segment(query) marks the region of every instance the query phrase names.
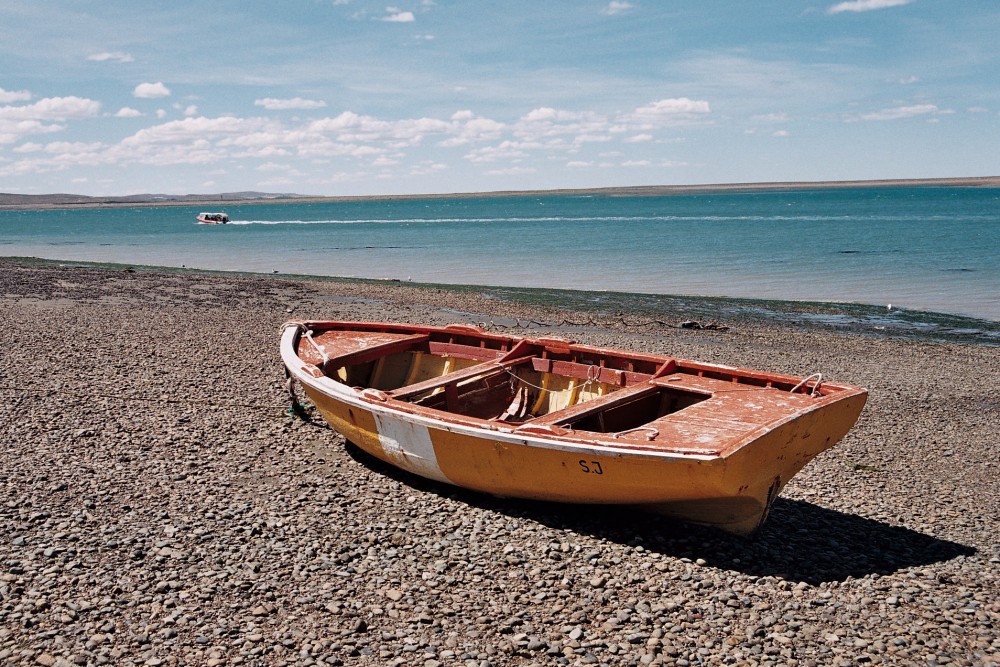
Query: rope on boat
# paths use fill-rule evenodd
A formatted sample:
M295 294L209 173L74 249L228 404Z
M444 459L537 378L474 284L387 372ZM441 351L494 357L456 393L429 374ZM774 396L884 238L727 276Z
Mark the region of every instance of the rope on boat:
M286 367L285 371L286 379L286 387L290 401L288 412L289 416L300 418L303 422L312 423L312 420L305 408L300 401L294 389L294 379Z
M809 381L815 378L815 383L813 386L809 395L815 398L823 381L822 373L817 372L808 376L802 380L790 390L790 393L796 393L801 388L807 385Z
M553 390L549 388L533 384L527 381L515 373L506 365L500 364L501 369L508 373L512 378L523 384L543 392L562 391L566 389ZM596 381L600 371L598 366L588 366L588 376L584 384L576 388L580 391L586 389L592 382ZM595 377L591 378L591 369L596 369Z
M313 339L312 334L313 334L312 330L302 327L304 336L312 345L322 358L324 367L330 359L323 348Z

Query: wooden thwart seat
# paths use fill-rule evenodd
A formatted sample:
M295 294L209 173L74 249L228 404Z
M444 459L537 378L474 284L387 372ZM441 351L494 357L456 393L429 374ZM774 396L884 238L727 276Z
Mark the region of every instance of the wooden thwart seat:
M493 360L488 361L443 375L405 386L387 393L394 399L403 400L425 392L455 384L464 380L506 372L509 367L527 362L532 357L524 357L519 359L508 360L503 363Z

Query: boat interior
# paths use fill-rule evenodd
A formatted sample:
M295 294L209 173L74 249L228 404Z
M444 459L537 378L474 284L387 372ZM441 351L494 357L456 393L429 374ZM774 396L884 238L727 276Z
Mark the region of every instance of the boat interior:
M318 331L300 338L298 353L303 360L317 365L327 377L385 400L402 401L412 406L507 425L590 432L651 441L664 434L664 419L682 412L700 420L713 419L721 436L747 428L746 414L726 416L726 411L741 411L746 400L710 400L726 393L770 388L784 393L783 409L805 405L832 389L816 380L811 384L791 378L689 362L663 356L587 347L559 339L525 340L492 335L459 327L415 332L384 330Z

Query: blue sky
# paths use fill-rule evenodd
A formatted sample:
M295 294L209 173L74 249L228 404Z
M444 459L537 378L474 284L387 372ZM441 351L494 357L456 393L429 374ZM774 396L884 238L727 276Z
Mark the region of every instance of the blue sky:
M0 4L0 192L108 194L261 191L324 195L404 194L641 185L979 176L1000 175L1000 3L995 0L831 0L821 1L623 0L484 3L452 0L415 0L390 4L356 0L207 1L88 0L10 1Z

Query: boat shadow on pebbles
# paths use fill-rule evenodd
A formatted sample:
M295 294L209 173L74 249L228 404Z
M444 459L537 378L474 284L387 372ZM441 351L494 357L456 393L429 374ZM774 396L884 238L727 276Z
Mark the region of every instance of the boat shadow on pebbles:
M977 553L974 548L905 528L823 507L804 501L779 497L772 507L769 519L755 537L747 538L630 508L617 506L587 506L495 497L430 480L388 465L347 441L347 455L370 470L414 489L514 518L533 521L557 530L576 533L670 557L699 561L709 566L757 577L769 577L815 585L875 574L886 575L907 568L927 565Z

